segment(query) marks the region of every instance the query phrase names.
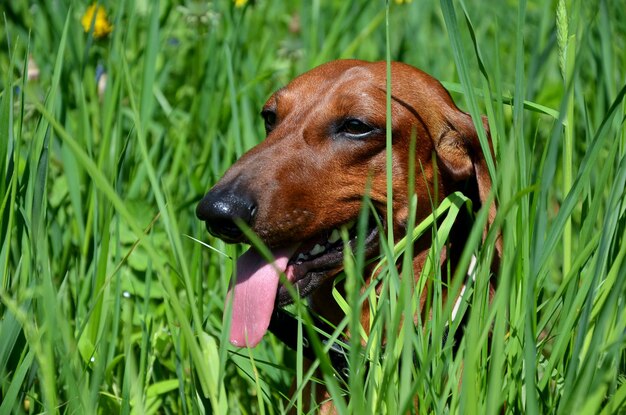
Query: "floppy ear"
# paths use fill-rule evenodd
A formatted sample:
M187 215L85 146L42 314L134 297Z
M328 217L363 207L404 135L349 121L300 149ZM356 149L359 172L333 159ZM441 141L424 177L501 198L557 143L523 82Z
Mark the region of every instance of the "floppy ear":
M487 203L491 191L492 183L484 153L481 147L477 132L470 116L456 109L452 114L447 117L447 122L444 129L439 136L435 146L436 153L448 175L454 182L461 183L474 180L477 195L472 195L475 211ZM490 154L493 158L493 151L488 123L486 117L482 116L482 123L488 138ZM492 225L496 215L496 206L495 201L490 204L489 209L488 228ZM499 257L502 252L501 240L499 236L496 240L496 249Z

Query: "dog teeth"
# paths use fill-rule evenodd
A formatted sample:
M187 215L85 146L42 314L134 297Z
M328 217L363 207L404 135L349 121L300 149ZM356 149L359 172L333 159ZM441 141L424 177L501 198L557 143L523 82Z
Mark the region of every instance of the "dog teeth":
M323 253L328 249L332 249L335 243L341 240L341 232L338 228L334 228L331 232L328 238L324 245L320 244L315 244L313 248L306 254L300 253L296 260L301 262L304 261L308 261L312 257L318 256ZM355 226L357 220L354 220L342 225L342 228L349 230Z
M314 256L319 254L325 251L325 247L319 244L316 244L310 252L310 254Z

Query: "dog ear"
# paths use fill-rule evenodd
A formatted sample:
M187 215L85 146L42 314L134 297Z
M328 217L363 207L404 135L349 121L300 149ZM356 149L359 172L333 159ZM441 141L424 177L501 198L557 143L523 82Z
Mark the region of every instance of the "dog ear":
M492 188L492 183L484 153L481 147L477 132L470 116L456 109L447 119L444 130L440 135L435 145L437 155L449 177L456 183L468 183L471 188L469 196L473 199L474 209L476 210L488 203L489 196ZM482 121L488 140L490 156L494 157L489 127L487 119L483 116ZM488 228L492 225L496 215L496 204L494 200L489 207ZM501 239L499 236L496 241L497 254L502 255Z

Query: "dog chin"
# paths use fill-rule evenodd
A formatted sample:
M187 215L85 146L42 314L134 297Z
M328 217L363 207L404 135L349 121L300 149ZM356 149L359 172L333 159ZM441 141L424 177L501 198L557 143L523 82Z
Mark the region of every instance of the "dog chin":
M342 268L334 271L327 271L309 272L292 284L293 288L298 296L302 298L306 298L311 294L329 278L331 278L341 272ZM276 300L276 307L282 308L295 302L294 299L288 289L282 284L278 289Z

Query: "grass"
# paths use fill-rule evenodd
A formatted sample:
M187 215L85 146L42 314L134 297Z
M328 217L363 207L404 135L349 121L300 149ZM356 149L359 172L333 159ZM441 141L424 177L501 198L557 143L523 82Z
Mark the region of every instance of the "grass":
M495 233L480 242L485 213L479 214L463 259L466 268L473 253L478 259L476 281L467 289L466 326L456 354L452 352L453 335L439 342L453 306L441 296L447 273L431 263L429 276L413 287L410 267L389 267L411 244L382 244L381 295L361 289L362 253L346 257L346 297L336 296L349 315L339 328L362 334L349 340L352 375L347 385L335 379L325 353L315 362L341 413L411 413L417 397L420 413L622 413L626 407L625 299L626 289L626 140L624 96L626 92L626 12L619 2L485 2L465 0L385 5L381 2L250 2L241 8L228 1L196 2L103 2L114 31L96 40L79 24L87 3L67 0L54 2L17 0L0 4L0 293L0 413L282 413L292 406L303 410L301 386L316 375L304 369L301 358L270 335L253 351L229 347L221 317L234 259L243 250L210 237L194 215L195 203L239 155L263 139L262 124L257 114L268 95L297 74L329 60L346 57L403 60L438 77L480 126L480 114L487 114L497 159L491 168L499 210L495 226L502 230L504 249L493 302L486 300ZM439 207L440 225L435 231L429 223L415 224L416 232L432 232L434 253L444 244L449 225L465 202L457 195ZM399 326L403 316L416 314L417 299L428 283L433 317L414 326ZM367 298L376 317L367 337L351 311ZM25 77L35 62L39 76ZM305 322L309 319L302 307L294 307ZM289 391L294 377L300 390ZM450 290L460 290L458 277Z

